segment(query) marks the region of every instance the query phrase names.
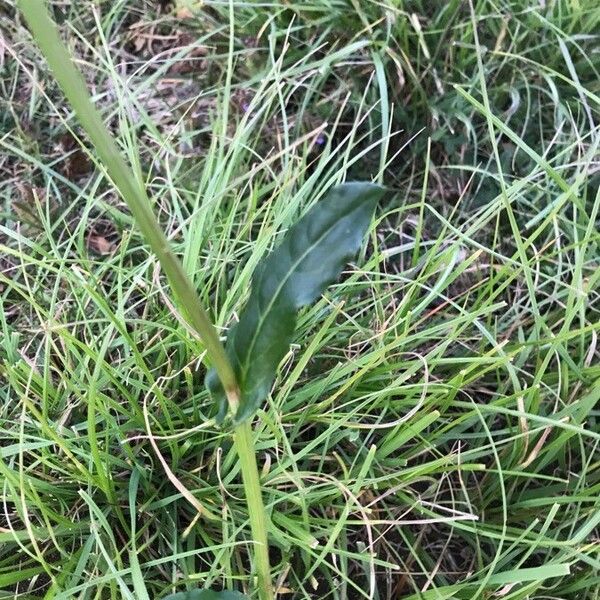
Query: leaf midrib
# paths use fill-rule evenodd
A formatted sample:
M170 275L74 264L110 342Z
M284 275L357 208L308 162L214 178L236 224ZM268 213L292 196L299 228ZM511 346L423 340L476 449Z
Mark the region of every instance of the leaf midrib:
M286 276L282 280L271 300L269 303L267 308L261 316L251 342L246 353L245 360L243 364L241 382L244 382L249 366L248 357L251 356L257 339L266 319L275 301L279 296L285 285L295 271L299 263L303 261L306 256L314 250L315 246L317 246L327 234L337 223L335 223L325 231L299 258L293 265ZM351 211L344 216L345 218L354 211Z

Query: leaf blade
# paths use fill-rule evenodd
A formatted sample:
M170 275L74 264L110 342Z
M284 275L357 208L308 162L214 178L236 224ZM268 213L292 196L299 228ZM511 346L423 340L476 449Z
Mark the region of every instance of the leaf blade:
M239 410L235 416L235 422L239 423L250 417L268 395L274 381L277 367L287 352L295 331L297 310L316 300L330 283L337 278L348 260L357 252L370 222L376 204L384 192L384 188L370 183L355 182L343 184L332 189L325 199L318 203L288 231L281 244L258 265L253 278L251 294L238 322L229 332L226 347L240 386L241 397ZM224 416L227 401L215 373L211 370L207 378L207 386L220 405L220 417Z

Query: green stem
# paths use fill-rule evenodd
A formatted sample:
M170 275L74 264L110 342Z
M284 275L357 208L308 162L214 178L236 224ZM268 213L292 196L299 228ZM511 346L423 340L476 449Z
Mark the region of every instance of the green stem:
M235 392L229 396L235 398L237 387L235 375L216 331L212 324L180 262L173 252L152 211L150 201L143 186L137 180L122 156L114 140L91 101L84 79L74 64L67 49L62 42L54 23L50 18L42 0L20 0L19 4L34 36L66 97L70 102L81 124L90 138L110 177L126 202L139 228L161 264L184 315L201 337L206 347L207 353L227 391Z
M272 600L274 596L271 580L267 533L267 527L266 514L263 502L252 432L249 420L235 427L234 437L235 445L239 459L253 539L255 543L254 551L255 567L258 583L259 596L260 600Z
M151 204L144 187L137 180L121 155L119 149L92 102L81 74L75 66L67 49L62 42L55 25L47 13L43 0L18 0L21 10L56 79L92 142L110 177L128 206L140 230L161 264L184 315L203 341L208 355L226 391L231 411L236 413L239 402L239 392L235 374L218 335L181 263L173 252L151 208ZM257 574L260 600L273 600L268 550L267 527L253 440L251 425L247 422L236 427L234 434L235 446L239 457L252 533L255 543L255 566Z

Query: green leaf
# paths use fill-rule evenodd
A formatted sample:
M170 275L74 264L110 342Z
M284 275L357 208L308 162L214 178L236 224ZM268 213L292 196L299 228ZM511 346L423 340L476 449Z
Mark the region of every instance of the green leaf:
M330 283L337 278L348 260L357 252L370 222L375 207L385 189L374 184L355 182L334 187L326 198L316 204L285 236L280 246L261 261L255 272L250 296L237 324L231 329L227 340L226 349L233 366L241 392L240 407L233 421L240 423L252 415L270 392L278 365L288 351L296 325L297 310L316 300ZM219 417L224 418L227 408L225 393L212 368L207 377L207 386L219 404Z
M205 590L194 590L185 592L181 592L170 595L162 600L247 600L247 597L237 592L223 591L218 592L204 589Z

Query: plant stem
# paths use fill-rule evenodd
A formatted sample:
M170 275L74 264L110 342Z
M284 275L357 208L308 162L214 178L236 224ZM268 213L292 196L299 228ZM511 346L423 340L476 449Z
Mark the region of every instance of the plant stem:
M254 552L255 566L258 582L259 600L272 600L274 596L271 580L267 532L267 520L262 495L251 426L248 420L236 427L234 433L235 446L239 459L253 539L255 543Z
M184 315L204 342L208 356L216 370L226 392L231 411L236 413L239 401L239 392L235 374L216 331L202 305L194 287L171 247L152 211L150 201L142 184L137 181L91 100L84 80L59 36L56 26L47 13L43 0L20 0L19 5L56 79L92 142L110 177L128 206L144 237L157 257L167 277ZM235 447L239 457L252 533L255 543L255 560L260 600L272 600L274 596L271 582L266 521L251 427L248 421L235 428L234 435Z
M49 16L42 0L20 0L20 7L58 83L74 109L78 119L90 138L110 177L126 202L139 228L161 264L184 315L201 337L206 347L207 353L225 389L232 393L227 396L234 399L238 396L236 378L217 333L204 309L196 292L170 245L152 211L150 201L145 190L123 158L114 140L91 101L84 79L74 64L68 51L61 40L55 25Z

